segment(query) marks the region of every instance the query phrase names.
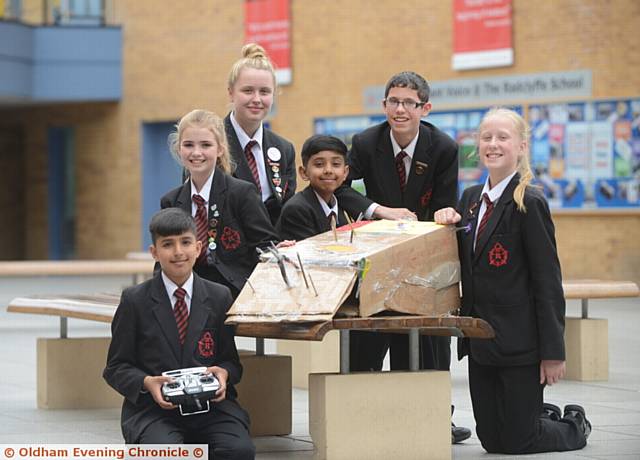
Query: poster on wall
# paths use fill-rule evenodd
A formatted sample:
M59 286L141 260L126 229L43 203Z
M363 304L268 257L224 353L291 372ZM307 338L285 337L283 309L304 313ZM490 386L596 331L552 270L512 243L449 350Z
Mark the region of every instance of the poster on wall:
M290 0L245 0L245 43L258 43L263 47L274 64L276 71L276 78L279 85L286 85L292 83L291 52L291 42L290 31L291 27L290 14Z
M532 105L529 109L529 119L532 129L531 152L534 171L552 207L577 208L639 207L640 203L640 99L629 99L575 103Z
M453 0L453 33L454 53L452 57L452 69L457 70L463 70L506 66L513 65L512 26L512 11L511 0Z

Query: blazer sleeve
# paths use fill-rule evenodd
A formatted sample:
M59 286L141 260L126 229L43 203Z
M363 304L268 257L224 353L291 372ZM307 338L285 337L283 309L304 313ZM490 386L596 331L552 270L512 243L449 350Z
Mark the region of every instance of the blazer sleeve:
M523 237L528 261L532 285L531 290L534 299L540 345L540 358L544 360L565 360L564 334L565 302L562 284L561 270L557 252L554 231L554 227L546 200L536 194L525 202L526 208L524 219Z
M431 200L429 206L429 213L426 219L432 221L435 212L440 209L448 207L455 207L457 202L458 194L458 147L456 143L452 142L447 144L446 148L442 150L435 174L434 179L434 185Z
M248 246L254 248L258 247L263 248L269 246L273 240L276 245L280 240L271 221L266 209L259 196L250 188L253 186L247 183L245 188L233 192L235 205L238 208L239 220L242 224L243 230Z
M360 135L355 135L352 139L352 145L347 158L347 162L349 166L349 173L347 179L344 184L337 189L334 193L340 204L350 215L357 215L362 212L364 214L367 209L375 202L351 188L351 181L364 178L364 171L362 158L364 152L360 145Z
M314 224L314 218L313 213L309 210L290 201L284 207L281 215L277 224L277 231L281 239L286 240L302 240L308 238L317 234Z
M292 144L288 143L285 151L285 155L287 159L287 163L286 168L282 175L286 180L286 190L283 197L283 201L287 201L289 199L296 193L297 182L297 174L295 164L295 150Z
M108 352L107 361L103 376L107 383L119 393L135 404L142 393L144 378L148 375L139 368L136 359L136 345L137 319L129 288L122 295L111 325L112 338Z

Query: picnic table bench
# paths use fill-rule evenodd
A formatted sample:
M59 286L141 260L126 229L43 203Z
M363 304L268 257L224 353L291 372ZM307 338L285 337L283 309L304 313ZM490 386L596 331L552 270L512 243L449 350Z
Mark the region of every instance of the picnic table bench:
M132 276L132 284L137 284L153 274L154 260L62 260L58 261L46 260L35 260L31 261L0 261L0 277L4 278L13 277L56 276L123 276L128 275Z

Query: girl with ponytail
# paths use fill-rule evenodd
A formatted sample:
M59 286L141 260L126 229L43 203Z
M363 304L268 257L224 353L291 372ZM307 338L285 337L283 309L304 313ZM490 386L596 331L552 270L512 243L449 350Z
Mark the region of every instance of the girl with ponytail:
M265 127L263 122L269 114L274 101L277 86L275 70L265 51L261 46L251 43L242 48L242 58L233 64L228 79L228 93L232 111L223 119L230 153L236 167L234 174L236 177L252 183L268 211L272 224L276 223L284 203L296 193L296 182L295 152L292 143Z
M478 153L489 174L486 183L468 188L463 194L457 209L443 208L433 215L437 224L457 224L463 297L461 315L481 318L489 323L495 331L494 339L459 339L458 350L459 360L468 355L469 383L477 434L485 450L490 453L519 454L582 449L592 428L583 407L575 404L565 406L563 413L558 406L542 402L544 386L558 383L565 373L564 321L565 307L560 266L557 254L553 223L545 197L539 189L529 185L533 177L529 163L529 128L521 116L510 109L494 108L485 115L478 129Z

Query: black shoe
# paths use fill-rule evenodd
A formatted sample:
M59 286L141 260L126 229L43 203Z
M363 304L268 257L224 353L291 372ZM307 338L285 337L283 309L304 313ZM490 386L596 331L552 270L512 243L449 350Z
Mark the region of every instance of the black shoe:
M561 408L557 406L549 403L543 403L543 409L542 416L548 418L553 421L559 421L562 417L562 413Z
M451 440L452 444L456 444L461 442L471 437L471 430L467 428L463 427L457 427L455 424L451 423Z
M591 423L587 420L584 408L582 406L573 404L575 405L566 405L564 408L564 418L566 418L575 421L579 429L581 429L584 435L585 439L588 439L592 429Z

